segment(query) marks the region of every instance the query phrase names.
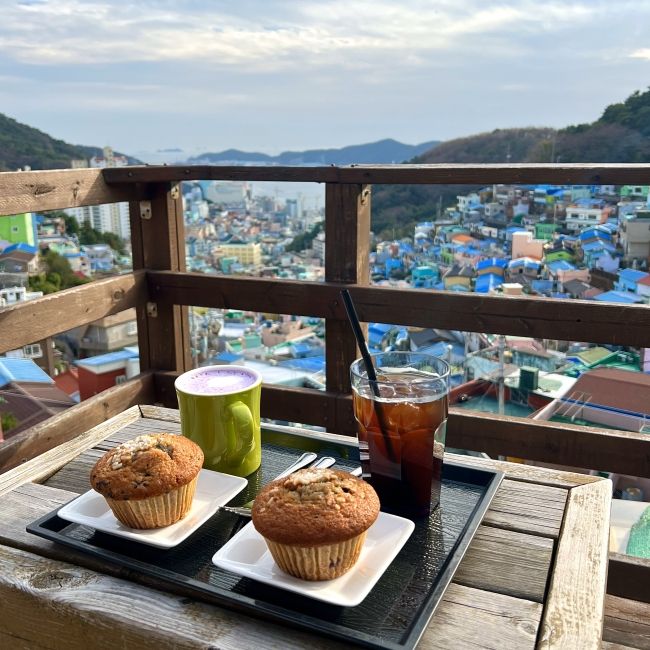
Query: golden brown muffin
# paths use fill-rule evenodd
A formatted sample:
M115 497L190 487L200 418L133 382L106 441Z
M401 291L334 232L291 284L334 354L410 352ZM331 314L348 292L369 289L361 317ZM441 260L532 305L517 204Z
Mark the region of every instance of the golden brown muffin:
M276 563L286 572L297 577L310 580L324 580L338 577L350 569L358 559L367 531L377 518L380 506L378 497L372 486L344 471L307 468L268 484L255 499L252 511L253 524L258 532L264 537Z
M133 528L153 528L166 526L177 521L186 515L190 508L195 491L197 479L203 463L203 453L199 446L185 437L164 433L141 435L109 451L95 464L90 476L91 487L104 496L119 522Z

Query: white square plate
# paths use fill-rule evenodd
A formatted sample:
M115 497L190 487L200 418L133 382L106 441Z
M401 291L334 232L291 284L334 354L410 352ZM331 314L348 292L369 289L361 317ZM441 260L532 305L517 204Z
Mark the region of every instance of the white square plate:
M219 549L212 559L216 566L246 577L283 589L295 592L305 596L340 606L355 606L362 602L409 538L415 527L412 521L393 515L381 512L369 531L358 561L346 574L333 580L313 582L296 578L282 571L275 563L262 536L258 533L251 522Z
M170 548L179 544L195 531L217 511L220 506L225 504L246 487L248 479L203 469L199 474L195 496L190 510L184 518L174 524L161 528L142 530L126 527L116 519L104 498L96 490L91 490L63 506L57 513L59 517L71 522L88 526L102 532L161 548Z

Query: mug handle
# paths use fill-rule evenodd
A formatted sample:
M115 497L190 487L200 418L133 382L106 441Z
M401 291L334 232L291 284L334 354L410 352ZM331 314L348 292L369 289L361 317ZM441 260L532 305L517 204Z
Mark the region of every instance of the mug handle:
M251 412L247 405L240 401L227 405L227 410L234 427L234 434L229 441L228 450L225 458L226 462L232 466L236 466L243 463L247 454L248 454L254 449L255 443L254 435L255 427L253 417Z

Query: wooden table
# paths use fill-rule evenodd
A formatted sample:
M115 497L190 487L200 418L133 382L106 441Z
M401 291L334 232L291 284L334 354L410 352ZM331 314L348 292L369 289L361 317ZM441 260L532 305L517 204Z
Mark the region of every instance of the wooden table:
M0 476L0 648L196 648L345 648L345 644L162 591L126 579L125 572L86 555L27 533L24 526L88 489L88 473L95 460L114 444L151 430L179 431L178 412L150 406L136 406L69 442ZM520 648L537 647L600 648L606 578L611 482L600 478L452 454L454 462L504 471L507 475L418 647L423 648ZM341 439L333 434L317 434L318 440Z

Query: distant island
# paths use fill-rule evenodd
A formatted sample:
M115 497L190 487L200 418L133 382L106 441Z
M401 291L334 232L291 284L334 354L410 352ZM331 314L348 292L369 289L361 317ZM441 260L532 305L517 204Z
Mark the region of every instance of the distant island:
M187 161L191 164L254 164L277 165L332 165L401 163L406 162L417 156L429 151L438 145L440 141L430 141L415 145L404 144L393 139L384 139L373 143L348 146L342 148L320 149L301 151L286 151L274 156L256 152L246 152L235 149L230 149L216 153L205 153L191 158Z

